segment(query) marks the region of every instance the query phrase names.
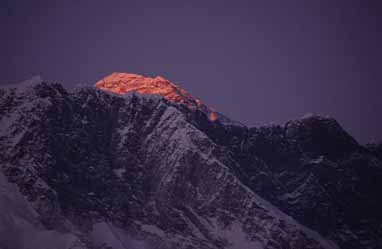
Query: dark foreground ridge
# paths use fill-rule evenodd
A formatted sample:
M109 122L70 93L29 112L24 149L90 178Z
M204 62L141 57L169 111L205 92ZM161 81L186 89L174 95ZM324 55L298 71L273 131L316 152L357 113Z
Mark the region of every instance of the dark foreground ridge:
M382 248L382 203L380 199L382 187L381 145L359 145L334 119L317 116L313 116L279 125L251 128L231 122L212 120L206 111L173 102L159 96L133 93L118 95L91 87L79 88L69 93L59 84L50 84L38 80L24 83L18 86L0 90L0 232L0 248L26 248L30 249L53 248L176 249L264 248L268 249L331 248L353 249L370 248L375 249Z

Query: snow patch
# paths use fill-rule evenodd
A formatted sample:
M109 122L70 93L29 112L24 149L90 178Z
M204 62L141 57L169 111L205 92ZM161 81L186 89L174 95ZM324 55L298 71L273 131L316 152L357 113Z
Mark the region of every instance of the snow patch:
M24 196L21 195L16 187L7 181L4 175L0 171L0 248L15 249L49 249L53 248L58 249L79 249L83 248L79 242L79 240L75 235L68 233L64 233L52 230L45 230L38 218L38 215ZM78 247L74 247L74 245L79 245Z
M214 231L216 236L221 237L219 238L224 238L228 243L229 244L227 248L236 249L240 248L241 249L262 249L264 248L262 244L256 241L251 241L243 230L242 228L242 224L236 221L232 223L227 227L223 229L218 223L217 219L215 218L210 218L209 220Z
M165 233L160 229L156 226L152 225L143 224L142 226L141 224L141 229L146 232L152 234L156 235L162 238L166 237L165 236Z
M114 169L113 171L115 175L121 179L123 179L123 175L126 171L126 170L125 168L122 168L118 169Z

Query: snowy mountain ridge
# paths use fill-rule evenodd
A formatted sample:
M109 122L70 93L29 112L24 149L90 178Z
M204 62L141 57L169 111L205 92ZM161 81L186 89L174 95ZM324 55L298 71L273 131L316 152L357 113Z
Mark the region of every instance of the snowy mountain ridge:
M357 144L335 121L313 116L281 126L250 128L212 120L204 110L187 106L164 98L131 93L124 95L113 94L87 86L68 93L61 85L42 82L36 82L22 91L10 88L0 90L0 165L5 177L0 178L3 190L0 194L2 200L3 220L10 216L23 220L23 215L13 212L9 205L26 206L33 211L33 226L4 224L0 230L0 245L6 248L29 248L31 238L23 236L24 226L33 234L47 234L35 248L113 248L117 249L186 248L260 248L378 248L381 244L379 234L381 230L377 211L381 204L376 197L380 194L381 161L367 148ZM357 210L365 210L359 218L353 215ZM355 211L347 205L349 200L353 200ZM50 240L63 241L54 246ZM336 146L335 154L328 144ZM338 223L329 223L335 216ZM367 188L369 197L362 195ZM10 197L8 189L14 189Z

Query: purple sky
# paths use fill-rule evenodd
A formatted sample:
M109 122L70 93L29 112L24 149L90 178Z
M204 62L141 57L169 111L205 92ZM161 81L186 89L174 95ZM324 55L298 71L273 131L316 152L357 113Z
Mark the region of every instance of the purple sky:
M212 107L250 126L272 122L281 123L298 118L307 113L315 113L333 116L353 135L361 142L382 140L382 37L381 33L382 9L377 5L378 1L359 0L355 1L318 0L240 1L170 1L166 0L112 1L38 1L2 0L0 4L0 29L1 33L0 48L0 84L16 82L37 74L48 80L54 80L69 86L81 83L92 84L101 77L115 71L138 73L152 76L161 75L176 83Z

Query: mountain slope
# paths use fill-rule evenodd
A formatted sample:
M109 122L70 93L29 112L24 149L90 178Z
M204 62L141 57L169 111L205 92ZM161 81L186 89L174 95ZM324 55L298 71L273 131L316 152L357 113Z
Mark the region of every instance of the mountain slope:
M344 249L365 248L379 249L382 245L381 191L382 167L379 145L360 146L334 119L316 116L308 117L281 125L249 128L226 119L219 113L217 119L211 119L209 108L190 105L185 101L169 98L178 92L167 95L155 88L155 80L132 75L135 89L115 91L130 84L130 80L112 82L112 89L101 90L91 87L80 88L68 93L61 85L45 83L38 78L24 83L14 88L0 89L0 167L6 178L0 178L0 182L7 190L0 193L0 199L12 201L8 203L2 201L1 208L19 220L25 219L18 211L10 212L10 205L26 207L34 213L31 217L34 234L49 234L48 238L57 238L65 248L120 248L124 249L179 248L340 248ZM0 231L15 240L0 235L0 244L13 248L22 248L30 242L30 238L24 237L22 228L11 224L8 216L0 216L5 222ZM141 94L135 92L141 81L150 81L144 84ZM160 78L166 86L174 84Z
M276 125L245 130L225 126L204 128L205 132L216 142L230 151L239 165L233 169L237 177L252 190L271 202L303 224L334 240L343 248L380 248L382 244L382 220L380 214L382 203L380 199L382 184L382 164L377 151L378 146L361 146L350 136L346 133L336 121L330 118L313 116L295 121L288 122L285 126Z
M382 219L378 211L382 209L382 201L380 201L382 172L380 146L377 144L365 146L360 145L332 118L316 116L305 117L300 120L291 121L282 126L276 125L268 127L248 128L232 122L223 122L222 118L214 122L209 122L201 115L194 113L187 120L202 131L215 143L223 148L234 163L229 163L231 170L244 184L263 197L267 199L303 224L308 226L336 241L344 248L377 248L382 247ZM137 90L136 88L125 88L121 91L114 90L136 81L126 79L126 74L116 73L105 78L107 82L110 77L114 88L107 89L119 94ZM173 98L169 98L160 89L160 85L151 84L149 88L140 92L159 94L176 103L186 103L187 101L178 101ZM134 75L134 77L155 82L157 78L152 79ZM173 85L161 77L157 80ZM100 87L101 82L106 82L102 79L96 86ZM185 105L189 108L193 105Z
M119 96L109 94L93 88L82 88L68 94L59 84L49 84L41 82L18 89L0 90L1 133L0 138L0 163L7 178L28 200L28 204L38 213L38 219L43 229L76 235L87 248L100 248L107 245L117 248L313 248L338 248L335 244L299 223L259 196L239 179L233 170L237 163L224 146L217 144L196 125L200 124L219 125L211 121L202 110L185 107L155 96L134 94Z

